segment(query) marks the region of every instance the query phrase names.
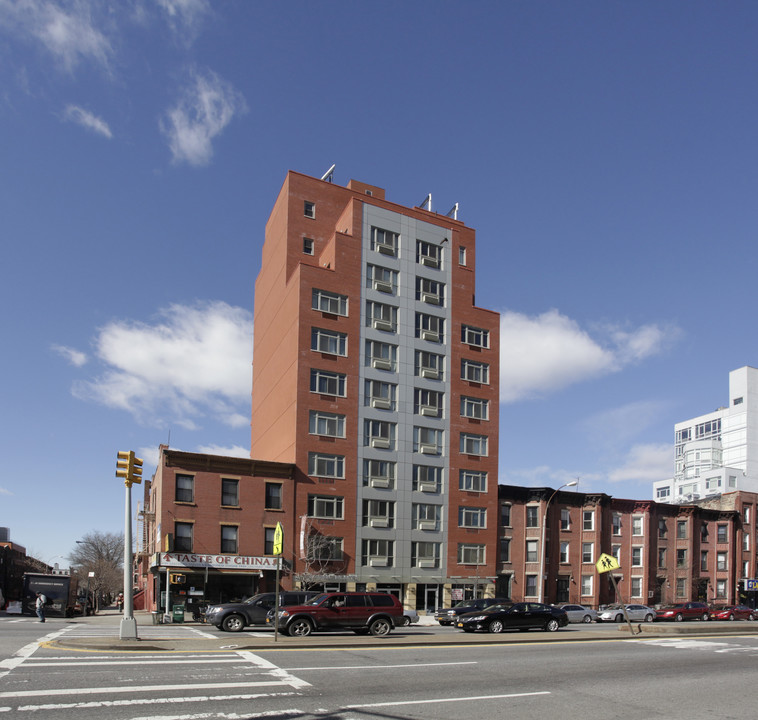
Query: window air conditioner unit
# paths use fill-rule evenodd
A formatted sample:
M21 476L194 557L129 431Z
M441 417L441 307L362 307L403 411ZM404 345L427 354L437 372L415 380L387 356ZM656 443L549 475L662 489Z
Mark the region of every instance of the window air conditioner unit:
M439 372L437 369L429 368L421 368L420 376L424 378L437 379L439 378Z
M438 305L440 304L440 300L439 296L434 294L428 293L421 293L421 301L425 302L425 303Z
M439 266L439 261L437 258L429 256L421 256L420 261L422 265L429 267L438 268Z
M393 332L393 326L392 322L381 319L374 319L372 324L374 328L380 330L389 332Z
M437 417L439 416L439 410L436 406L424 405L420 407L420 414L424 416L428 416Z
M422 520L424 521L419 521L418 525L418 529L423 530L436 530L437 526L436 521Z
M387 399L383 398L371 398L371 406L378 409L391 409L391 401Z
M438 332L431 330L422 330L421 334L421 338L428 341L435 342L440 342L440 337Z
M419 491L424 492L437 492L437 484L433 482L419 482L418 487Z
M393 292L393 286L391 282L387 282L382 280L374 280L373 285L374 289L381 292L392 294Z
M384 528L389 527L389 522L388 518L371 518L369 522L371 527L380 527Z
M371 487L380 488L390 488L391 484L390 478L386 477L370 477L369 482Z
M387 255L394 256L395 254L395 249L394 245L385 243L381 243L377 242L375 245L375 249L379 252Z
M373 557L369 559L369 565L375 567L384 567L388 566L389 562L387 557Z
M423 454L438 454L438 450L436 445L422 443L420 446L420 452Z
M385 438L372 438L370 443L372 448L386 449L390 449L390 441Z
M372 358L372 367L376 369L387 370L392 370L392 361L381 358Z
M435 560L431 559L419 559L416 565L420 568L435 568L437 564Z

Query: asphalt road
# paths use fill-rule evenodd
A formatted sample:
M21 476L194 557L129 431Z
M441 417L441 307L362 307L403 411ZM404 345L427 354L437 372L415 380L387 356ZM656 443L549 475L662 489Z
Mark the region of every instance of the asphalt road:
M347 634L325 646L307 642L275 647L265 633L224 634L193 626L141 627L141 643L118 641L118 617L38 624L31 620L0 617L0 716L45 720L103 718L111 720L237 720L257 718L307 720L456 719L584 718L684 719L753 717L755 675L758 664L758 624L732 623L728 630L741 634L721 635L716 623L687 623L688 634L639 635L633 638L612 626L574 626L556 633L515 633L513 642L489 642L490 636L466 636L449 628L413 628L404 635L414 641L399 645ZM192 643L192 649L169 652L156 650L159 637ZM264 634L256 650L244 649L238 639Z

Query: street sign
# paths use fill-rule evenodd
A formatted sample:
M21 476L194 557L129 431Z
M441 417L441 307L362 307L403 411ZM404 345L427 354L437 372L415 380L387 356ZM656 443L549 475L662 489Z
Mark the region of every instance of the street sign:
M282 555L283 551L283 529L281 523L282 522L278 522L275 531L274 536L273 555Z
M613 556L604 553L600 555L596 565L598 573L603 573L621 568L618 560Z

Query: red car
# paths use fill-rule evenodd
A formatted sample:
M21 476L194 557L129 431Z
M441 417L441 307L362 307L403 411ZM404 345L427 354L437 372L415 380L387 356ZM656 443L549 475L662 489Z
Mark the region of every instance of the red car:
M751 621L755 620L757 611L743 605L730 605L726 606L715 606L711 608L710 615L710 620L747 620Z
M704 602L684 602L661 608L656 611L656 620L671 620L680 622L684 620L697 619L705 621L709 619L710 615L710 609Z

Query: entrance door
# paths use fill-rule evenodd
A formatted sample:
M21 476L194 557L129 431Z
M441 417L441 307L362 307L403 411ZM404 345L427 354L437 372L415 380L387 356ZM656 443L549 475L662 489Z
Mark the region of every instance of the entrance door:
M440 607L439 601L438 590L439 589L437 585L427 585L425 589L425 608L428 612L432 613Z
M557 581L557 585L556 602L562 603L569 602L570 576L558 576Z

